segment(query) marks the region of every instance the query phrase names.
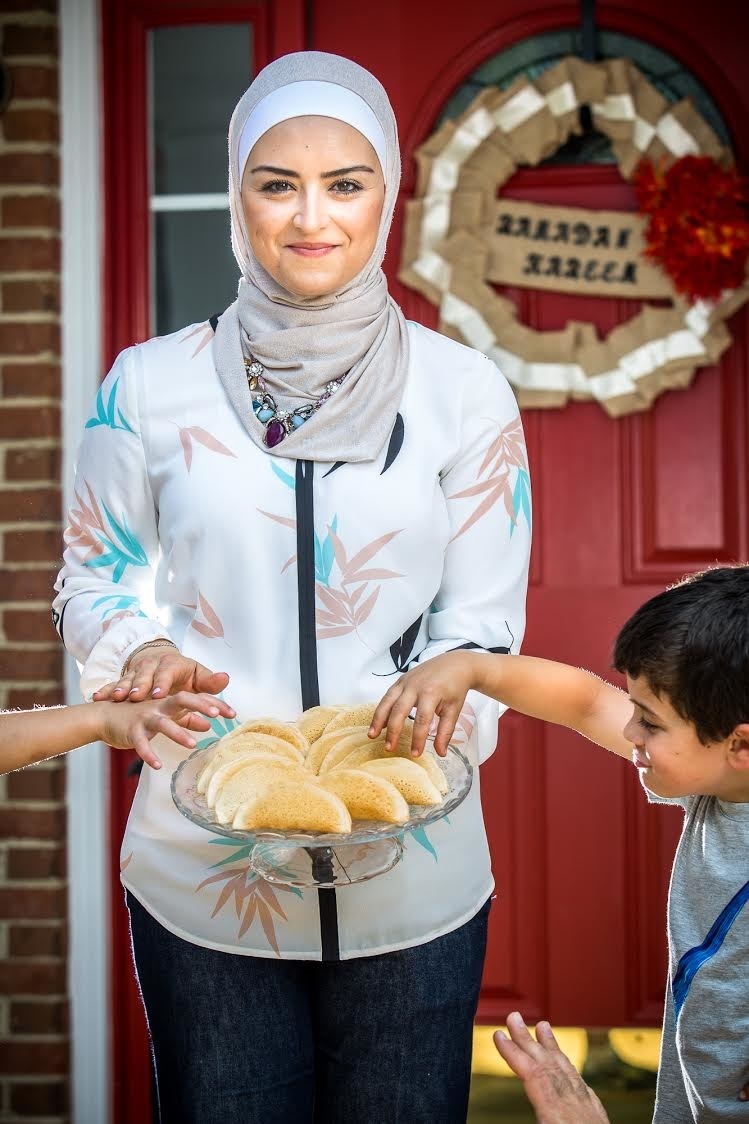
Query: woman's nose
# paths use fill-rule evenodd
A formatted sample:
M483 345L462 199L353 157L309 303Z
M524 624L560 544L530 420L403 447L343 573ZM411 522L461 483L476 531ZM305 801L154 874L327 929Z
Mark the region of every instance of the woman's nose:
M302 191L299 196L299 203L294 219L294 224L300 231L309 232L321 229L327 221L327 212L323 195L317 191Z

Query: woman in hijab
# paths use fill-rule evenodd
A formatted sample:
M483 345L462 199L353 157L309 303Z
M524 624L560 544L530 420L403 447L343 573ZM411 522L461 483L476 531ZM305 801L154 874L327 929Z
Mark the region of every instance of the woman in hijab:
M456 647L516 652L522 637L530 535L522 428L513 394L498 369L483 355L406 320L388 293L381 266L399 186L400 166L395 118L382 86L360 66L336 56L307 52L281 58L262 71L236 107L229 131L232 242L242 275L237 300L217 318L124 351L108 375L83 440L55 612L61 637L82 665L85 695L136 701L186 688L225 693L241 720L268 714L289 721L313 705L377 701L390 681L412 663ZM466 1119L472 1037L493 884L476 774L469 796L450 817L406 837L404 859L387 873L336 891L264 882L249 866L248 847L192 825L173 805L169 779L182 754L165 740L157 748L166 768L142 772L123 842L122 863L137 971L153 1045L161 1120L183 1124L409 1124ZM466 752L478 762L495 749L498 707L476 696L460 718Z

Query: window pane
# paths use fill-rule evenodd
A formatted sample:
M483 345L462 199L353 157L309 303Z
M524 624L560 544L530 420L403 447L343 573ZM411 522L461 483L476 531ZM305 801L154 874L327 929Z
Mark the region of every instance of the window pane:
M155 244L154 288L156 295L156 334L161 335L175 331L188 324L203 321L226 308L236 297L239 271L231 250L229 216L228 210L158 213L152 216Z
M150 31L151 65L151 127L152 149L151 185L153 194L225 192L227 180L227 137L229 120L235 104L249 84L252 53L252 27L246 24L199 25L160 28Z

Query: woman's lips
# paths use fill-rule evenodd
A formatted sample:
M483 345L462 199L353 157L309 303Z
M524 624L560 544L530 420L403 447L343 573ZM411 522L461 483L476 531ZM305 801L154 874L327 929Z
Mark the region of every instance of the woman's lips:
M333 251L337 247L333 244L321 243L320 244L312 243L296 243L287 245L288 249L295 253L305 257L322 257Z

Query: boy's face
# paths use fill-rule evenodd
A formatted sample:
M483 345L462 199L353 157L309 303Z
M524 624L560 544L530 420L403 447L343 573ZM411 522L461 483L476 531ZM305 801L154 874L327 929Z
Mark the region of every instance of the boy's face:
M631 678L627 676L628 691L634 706L634 713L623 731L624 737L634 745L633 760L646 787L658 797L679 797L691 795L713 795L729 800L737 798L732 793L736 777L728 762L730 739L705 745L700 742L693 725L678 715L667 699L655 696L644 677Z

